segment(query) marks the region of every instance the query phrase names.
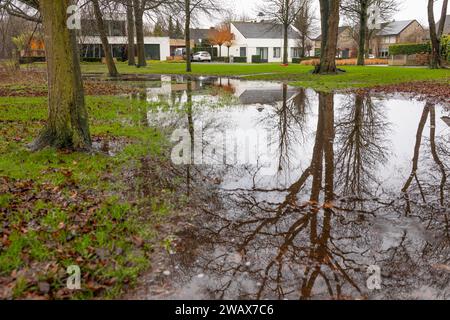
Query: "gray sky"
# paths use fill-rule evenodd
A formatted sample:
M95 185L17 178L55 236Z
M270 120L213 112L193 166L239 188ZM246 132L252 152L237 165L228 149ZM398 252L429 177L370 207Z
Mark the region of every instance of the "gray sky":
M399 0L400 4L401 2L400 10L394 17L395 20L402 20L417 19L421 24L427 25L427 0ZM251 17L255 16L257 12L258 5L264 4L264 0L229 0L225 2L235 13L239 15L244 13ZM436 17L435 18L437 21L439 18L440 11L442 4L442 0L438 0L435 5L436 12L435 13ZM319 0L314 0L314 4L316 8L317 16L319 16ZM200 23L202 27L209 27L209 25L205 25L204 23ZM450 7L448 12L450 15Z

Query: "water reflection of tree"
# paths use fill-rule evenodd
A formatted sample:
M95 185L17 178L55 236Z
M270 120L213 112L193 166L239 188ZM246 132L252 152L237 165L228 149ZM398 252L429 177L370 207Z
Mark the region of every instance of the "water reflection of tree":
M236 282L246 269L240 261L236 263L227 253L205 258L202 268L227 280L218 282L211 290L215 297L224 299L232 288L239 291L239 296L256 298L273 297L282 298L293 295L302 298L311 298L320 283L324 285L326 293L335 298L344 298L346 284L361 294L359 286L352 278L354 274L361 266L346 255L352 251L340 249L332 231L334 217L337 213L334 207L334 109L333 94L319 94L319 110L313 154L310 165L290 187L286 189L282 200L274 203L261 199L261 193L265 199L275 190L250 190L246 192L233 192L228 199L227 205L232 206L237 216L231 220L222 216L216 212L209 212L214 227L208 228L208 239L234 248L243 260L254 261L257 265L247 270L250 277L260 284L254 293L245 292L244 288L236 288ZM234 237L238 243L227 242L228 237ZM349 240L353 237L343 236L339 240ZM302 203L301 198L309 199Z
M375 103L369 95L365 94L357 94L348 97L346 102L339 109L339 117L336 122L336 145L337 154L336 158L337 174L336 179L340 196L349 196L360 199L373 194L373 186L379 185L377 174L380 165L384 163L387 159L386 136L389 129L389 125L383 113L383 106L381 102Z
M278 153L278 171L290 169L291 160L295 159L294 152L297 145L302 142L306 125L307 115L308 98L305 89L301 88L296 89L294 94L292 88L290 91L287 84L282 84L282 101L276 103L269 111L266 116L259 121L264 124L269 133L273 134L271 143L276 145Z

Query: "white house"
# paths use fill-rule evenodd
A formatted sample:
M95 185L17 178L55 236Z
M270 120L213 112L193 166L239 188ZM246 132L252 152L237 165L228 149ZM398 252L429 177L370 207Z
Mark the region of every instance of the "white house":
M271 22L232 22L230 25L230 31L234 34L235 38L229 52L230 56L239 57L246 57L248 63L252 62L252 56L256 55L260 56L263 62L282 62L284 42L283 37L283 26L279 24ZM296 30L290 26L288 34L288 58L291 63L293 58L299 57L301 51L299 47L299 36ZM228 57L228 51L225 46L222 50L222 57Z
M126 55L128 43L127 36L127 29L126 16L122 14L117 14L110 17L105 15L104 22L106 26L109 45L111 46L113 57L117 58L121 58ZM83 58L102 58L104 55L101 40L94 20L86 18L81 20L81 30L78 39L80 47L80 53ZM165 60L170 54L170 41L169 37L144 37L144 44L146 59L151 60Z

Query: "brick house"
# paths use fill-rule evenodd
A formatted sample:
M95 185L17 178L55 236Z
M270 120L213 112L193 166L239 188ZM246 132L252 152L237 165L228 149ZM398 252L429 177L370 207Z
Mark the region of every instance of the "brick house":
M353 58L357 56L357 43L353 35L353 29L349 26L341 26L338 31L337 52L337 56L340 58ZM314 39L314 55L319 57L321 48L321 35Z
M371 31L375 33L370 42L369 50L369 54L372 54L377 57L381 58L385 58L389 57L389 48L391 45L405 43L422 43L426 36L426 31L417 20L407 20L403 21L396 21L379 24Z

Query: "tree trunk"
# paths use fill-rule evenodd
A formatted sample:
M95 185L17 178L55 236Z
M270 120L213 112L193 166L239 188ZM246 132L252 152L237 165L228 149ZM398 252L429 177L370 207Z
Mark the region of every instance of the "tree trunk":
M305 58L306 54L306 38L304 34L302 34L301 39L301 43L302 47L301 52L301 58Z
M185 13L186 17L185 26L185 36L186 56L186 72L191 72L192 70L191 62L191 58L190 35L190 17L191 19L190 13L190 9L191 5L190 4L190 0L185 0Z
M135 59L135 30L133 10L133 5L132 0L127 0L127 25L128 47L128 65L133 66L136 64Z
M283 64L287 65L289 63L288 58L288 34L289 24L285 23L284 22L283 28L284 26L284 31L283 38L284 36L283 42L284 49L283 47Z
M107 32L105 24L103 20L102 14L99 3L99 0L92 0L92 5L93 5L96 22L97 28L100 35L101 40L103 49L105 54L105 58L108 69L109 75L111 77L118 77L118 72L116 67L108 40L107 36Z
M441 51L440 42L446 18L446 14L448 5L448 0L444 0L442 8L440 23L439 30L436 30L436 24L434 16L434 0L428 0L428 19L430 32L430 36L432 47L430 66L432 69L436 69L442 66L441 57Z
M136 47L138 60L137 67L143 67L147 66L145 54L144 33L143 13L143 9L141 6L141 0L133 0L133 4L135 16L136 38Z
M319 74L335 74L337 71L335 62L337 49L338 30L339 22L339 0L320 0L321 24L322 35L321 44L321 56L320 63L315 69L314 73Z
M46 126L38 138L30 146L32 150L38 150L50 146L61 149L66 148L78 150L85 150L90 149L92 144L89 129L87 112L84 99L84 93L75 32L67 28L67 10L70 0L40 0L40 8L44 29L48 79L48 105L49 113Z
M369 6L368 0L362 0L360 1L359 24L359 35L358 48L357 65L362 66L366 65L365 64L366 49L366 36L368 17L368 4Z

